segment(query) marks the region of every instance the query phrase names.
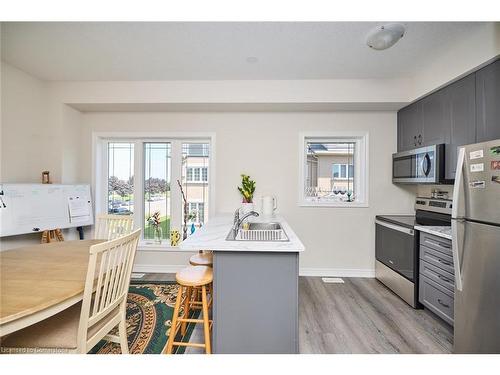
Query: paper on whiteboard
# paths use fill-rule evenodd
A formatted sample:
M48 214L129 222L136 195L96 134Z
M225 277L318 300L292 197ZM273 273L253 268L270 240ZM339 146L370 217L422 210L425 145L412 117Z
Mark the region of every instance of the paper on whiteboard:
M78 196L68 197L69 216L72 222L77 221L74 219L85 217L85 221L89 219L90 214L89 205L87 199L82 198Z
M84 223L89 221L90 219L90 215L84 215L86 216L82 216L70 217L70 221L73 223Z

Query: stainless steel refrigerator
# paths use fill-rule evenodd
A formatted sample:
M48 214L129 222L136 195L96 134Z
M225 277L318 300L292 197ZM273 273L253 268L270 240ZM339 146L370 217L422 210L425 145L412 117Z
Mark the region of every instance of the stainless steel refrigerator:
M500 140L464 146L459 152L453 198L452 221L452 242L456 284L455 288L454 349L455 353L500 353Z

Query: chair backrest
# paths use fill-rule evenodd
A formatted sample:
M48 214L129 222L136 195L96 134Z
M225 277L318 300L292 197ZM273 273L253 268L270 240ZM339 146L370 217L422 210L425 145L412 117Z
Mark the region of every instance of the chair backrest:
M95 239L104 239L109 240L117 238L123 236L132 232L133 228L133 219L132 215L120 215L102 214L98 214L97 217L94 236Z
M132 270L134 260L140 235L141 229L138 229L127 235L105 242L91 246L83 299L79 326L78 339L79 345L85 345L90 338L87 337L89 329L101 320L108 317L115 309L125 308Z

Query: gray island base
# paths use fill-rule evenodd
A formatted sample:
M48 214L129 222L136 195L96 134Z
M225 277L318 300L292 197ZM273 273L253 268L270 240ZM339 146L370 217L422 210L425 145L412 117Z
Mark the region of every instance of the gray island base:
M285 221L280 217L272 219L281 223L291 241L283 242L225 241L231 226L231 216L214 218L204 227L181 244L180 249L185 251L202 250L212 250L214 254L213 266L214 274L214 288L212 342L213 352L221 354L263 354L298 353L298 287L299 253L304 250L303 245Z

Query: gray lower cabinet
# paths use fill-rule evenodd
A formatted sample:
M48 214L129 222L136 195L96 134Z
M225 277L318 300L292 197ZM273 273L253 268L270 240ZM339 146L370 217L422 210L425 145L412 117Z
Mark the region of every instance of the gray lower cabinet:
M419 256L420 260L419 265L419 302L447 322L452 325L454 320L454 287L455 281L452 252L451 247L451 240L430 234L421 232L420 237Z
M487 66L476 72L476 113L477 143L491 140L500 139L500 60L499 60Z
M475 143L476 135L475 121L476 109L475 76L472 74L448 86L444 90L447 103L446 105L449 112L449 124L446 138L445 155L445 178L451 180L455 178L458 150L459 146Z
M214 286L212 343L214 353L227 354L298 353L298 277L299 257L297 252L221 252L214 252L213 268L214 272Z

